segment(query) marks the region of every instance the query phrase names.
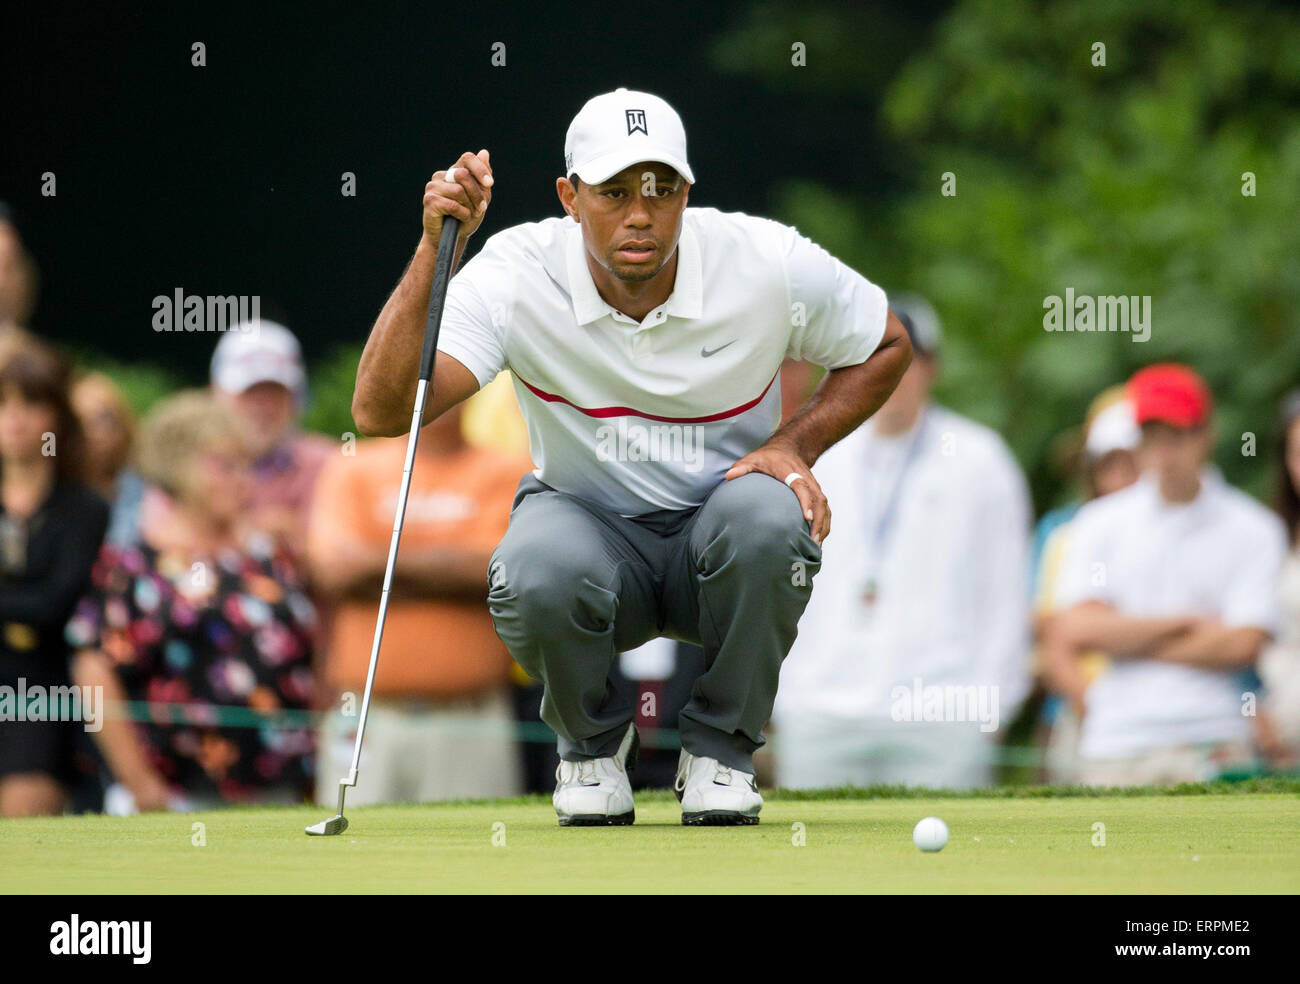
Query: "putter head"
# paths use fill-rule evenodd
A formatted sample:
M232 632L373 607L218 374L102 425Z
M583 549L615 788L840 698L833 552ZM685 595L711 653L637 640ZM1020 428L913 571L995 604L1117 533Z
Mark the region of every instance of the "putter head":
M328 836L341 834L348 828L348 820L343 815L339 814L321 822L305 828L306 834L314 836Z
M348 821L344 815L344 807L347 788L356 784L356 770L353 769L348 776L340 780L338 799L338 811L333 817L314 825L305 828L306 834L314 836L329 836L342 834L348 827ZM358 748L359 750L360 731L358 737Z

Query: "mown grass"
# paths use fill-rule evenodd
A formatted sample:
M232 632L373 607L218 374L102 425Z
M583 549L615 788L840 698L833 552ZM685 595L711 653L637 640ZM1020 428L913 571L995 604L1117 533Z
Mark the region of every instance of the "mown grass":
M882 788L805 792L768 792L761 825L743 828L683 828L677 803L667 791L637 793L637 825L623 828L558 828L547 797L349 809L351 828L338 838L307 838L302 828L328 816L328 808L284 807L130 817L85 816L0 821L0 884L7 893L218 893L621 893L648 894L749 893L1294 893L1300 890L1300 784L1293 780L1261 779L1154 790L1013 789L956 793ZM911 844L911 827L927 814L943 817L952 832L948 846L938 854L922 854Z

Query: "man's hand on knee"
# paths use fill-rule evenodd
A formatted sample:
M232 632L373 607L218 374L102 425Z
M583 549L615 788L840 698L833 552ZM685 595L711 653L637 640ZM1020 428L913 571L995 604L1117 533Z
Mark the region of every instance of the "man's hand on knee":
M821 488L808 467L795 452L780 444L770 442L738 460L723 477L729 481L751 473L761 473L772 477L790 487L798 499L805 519L811 523L811 537L820 545L830 532L831 514L828 502Z

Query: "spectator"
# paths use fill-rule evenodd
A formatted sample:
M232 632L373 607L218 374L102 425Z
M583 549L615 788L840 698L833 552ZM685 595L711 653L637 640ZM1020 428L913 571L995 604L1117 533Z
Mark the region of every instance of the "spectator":
M520 788L520 758L516 748L509 685L511 658L496 634L487 608L487 571L491 552L504 534L516 485L529 466L528 459L466 444L459 406L431 422L422 431L413 471L365 740L362 780L350 800L365 803L514 795ZM330 714L323 725L317 795L322 805L336 802L338 779L348 773L408 442L404 438L361 441L354 457L338 456L324 468L313 509L308 548L315 584L331 599L335 614L325 676L332 689L354 695L350 714Z
M0 684L15 694L33 689L69 686L68 651L62 629L86 584L107 523L107 506L80 481L81 431L68 398L68 366L46 346L30 339L24 344L7 344L0 361ZM72 721L30 720L29 707L0 724L0 816L55 814L63 810L66 785L71 779L77 724ZM41 718L49 717L52 707L41 708Z
M1259 718L1262 746L1274 768L1293 770L1300 766L1300 392L1299 388L1288 394L1283 403L1278 454L1278 511L1285 525L1290 547L1285 563L1281 583L1282 623L1276 641L1260 658L1259 673L1266 690L1266 696Z
M245 526L251 472L242 427L205 392L187 391L163 401L144 421L138 454L141 474L167 497L166 508L144 515L139 542L128 546L106 545L95 565L91 589L68 624L68 640L78 650L73 669L79 683L102 686L107 701L148 702L147 715L136 724L109 714L96 738L107 765L138 810L244 802L301 802L310 788L312 735L308 727L277 727L261 715L308 709L311 700L314 609L303 593L290 558L271 537ZM170 724L176 710L182 711L182 723Z
M1267 509L1228 485L1208 463L1213 443L1210 394L1201 378L1184 366L1163 363L1138 372L1127 385L1142 432L1142 476L1136 484L1083 506L1072 523L1058 589L1059 612L1046 627L1046 662L1056 689L1073 701L1081 720L1081 780L1088 785L1118 786L1201 781L1252 762L1251 734L1238 673L1252 667L1278 622L1277 585L1286 544L1282 524ZM1106 671L1089 683L1080 666L1080 655L1098 648L1111 656Z
M306 399L306 374L298 341L288 329L277 323L264 320L234 326L216 347L211 364L211 384L220 403L248 422L254 479L251 503L251 524L276 536L298 557L303 556L311 498L317 476L329 456L337 452L338 445L323 436L301 433L298 422Z
M1048 549L1048 544L1059 527L1064 526L1085 502L1132 484L1138 478L1137 451L1141 436L1123 385L1106 389L1092 401L1085 417L1082 447L1068 456L1081 464L1083 495L1045 514L1035 527L1031 573L1031 584L1042 608L1043 592L1050 591L1054 578L1051 569L1052 562L1059 559L1059 545L1063 540L1057 537L1055 549Z
M13 223L10 211L4 203L0 203L0 336L8 329L27 326L35 306L38 278L36 265L24 244L17 228Z
M18 326L10 324L0 324L0 363L5 362L12 355L19 350L29 346L36 340L36 336Z
M938 365L939 323L933 311L920 299L896 298L889 305L910 334L915 356L896 391L874 417L820 458L814 472L835 509L834 531L824 545L822 569L794 646L783 667L776 707L776 768L780 785L797 788L886 783L966 788L991 782L997 728L1013 718L1029 687L1027 562L1030 509L1026 483L1008 448L994 432L929 401Z
M139 515L144 491L143 480L130 464L135 434L135 418L121 392L108 376L93 371L79 378L73 385L72 401L86 437L86 474L88 483L111 505L107 542L122 546L133 543L138 536Z
M1105 391L1094 400L1088 414L1082 454L1086 500L1090 501L1129 486L1138 478L1137 451L1141 436L1132 407L1121 386ZM1055 610L1060 564L1069 538L1070 522L1084 502L1079 501L1047 513L1036 530L1033 569L1035 600L1035 640L1041 644L1047 623ZM1041 742L1047 749L1047 778L1053 782L1070 783L1078 781L1078 746L1080 722L1069 702L1054 694L1047 695L1040 717L1044 732ZM1081 656L1080 671L1089 682L1104 668L1106 657L1101 651ZM1041 677L1045 671L1040 644L1036 669Z

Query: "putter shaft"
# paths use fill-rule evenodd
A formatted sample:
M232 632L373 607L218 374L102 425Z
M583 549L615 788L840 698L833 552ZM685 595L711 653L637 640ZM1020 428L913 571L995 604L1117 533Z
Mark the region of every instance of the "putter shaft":
M454 217L444 216L430 295L419 375L391 541L386 566L353 754L348 775L340 779L337 815L322 823L306 829L309 834L340 834L347 826L344 811L347 788L355 786L358 778L361 751L385 624L391 586L408 498L413 467L428 394L431 388L442 310L453 263L460 224Z

